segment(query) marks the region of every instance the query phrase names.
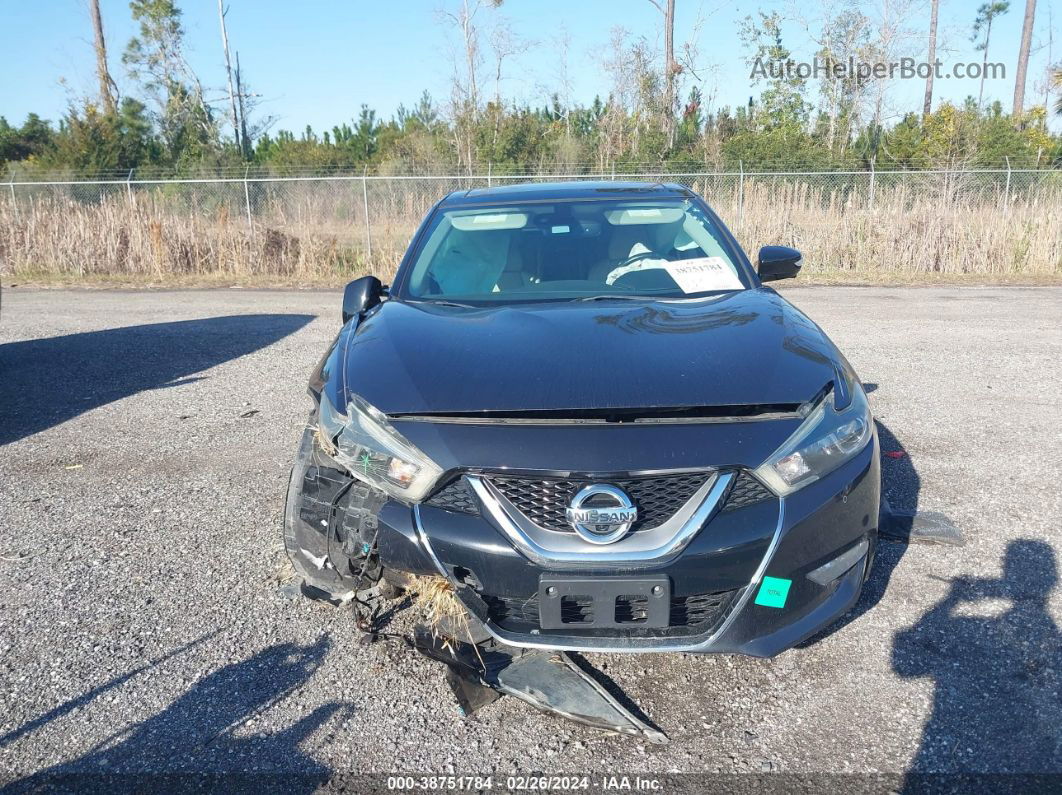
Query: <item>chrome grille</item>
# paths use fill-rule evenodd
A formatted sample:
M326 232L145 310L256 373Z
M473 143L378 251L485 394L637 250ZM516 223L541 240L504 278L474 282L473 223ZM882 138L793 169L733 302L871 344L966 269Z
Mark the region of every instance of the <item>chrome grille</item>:
M609 483L622 489L628 494L638 509L638 520L632 525L632 532L652 529L662 524L681 508L711 476L712 472L693 472L636 478L616 479L566 479L489 476L490 483L532 522L540 527L557 532L574 532L566 517L566 511L577 491L592 483Z

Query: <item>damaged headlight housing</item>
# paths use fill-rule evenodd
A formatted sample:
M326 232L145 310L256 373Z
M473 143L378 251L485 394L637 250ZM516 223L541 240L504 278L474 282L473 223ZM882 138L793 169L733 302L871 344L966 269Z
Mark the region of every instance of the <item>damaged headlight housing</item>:
M324 450L348 470L352 476L404 502L413 503L421 501L430 491L442 473L442 469L393 428L384 414L357 395L351 396L346 415L336 410L323 392L320 399L319 425L323 444L330 444L333 448Z
M873 421L865 393L858 384L852 384L850 402L842 409L835 408L837 392L833 389L813 408L799 428L755 472L758 478L782 497L790 494L822 477L852 458L866 446L873 434Z

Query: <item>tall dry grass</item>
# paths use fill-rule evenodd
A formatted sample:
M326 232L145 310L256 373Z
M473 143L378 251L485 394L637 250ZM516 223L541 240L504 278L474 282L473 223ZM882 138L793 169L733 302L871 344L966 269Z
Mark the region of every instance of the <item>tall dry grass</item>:
M907 185L887 188L878 192L871 208L865 195L823 197L806 185L787 184L776 187L754 183L745 191L745 208L737 235L751 256L764 243L790 245L804 252L805 271L812 274L846 272L868 278L902 280L930 276L977 276L992 280L1001 277L1023 277L1048 281L1062 278L1062 197L1002 203L990 196L970 201L912 191Z
M284 224L255 223L252 232L244 215L222 205L207 213L188 212L146 194L132 199L111 197L89 204L66 198L40 198L15 208L10 204L0 206L0 260L6 272L22 278L74 277L84 279L116 278L151 282L224 280L303 281L313 282L338 280L354 272L372 271L363 249L323 223L291 228Z
M369 231L366 237L364 201L357 182L324 191L314 182L257 186L249 225L242 187L233 194L173 191L167 186L91 196L56 191L39 193L14 202L0 200L0 265L9 277L34 280L122 280L140 282L338 283L368 272L389 280L419 221L444 188L436 184L374 182L368 203ZM882 185L871 198L866 191L813 186L807 182L766 178L746 180L740 196L732 184L718 190L710 183L693 183L732 227L750 254L764 243L791 245L804 251L806 274L849 274L852 278L882 281L955 276L1062 281L1062 191L1054 189L1004 201L997 191L972 192L952 183Z

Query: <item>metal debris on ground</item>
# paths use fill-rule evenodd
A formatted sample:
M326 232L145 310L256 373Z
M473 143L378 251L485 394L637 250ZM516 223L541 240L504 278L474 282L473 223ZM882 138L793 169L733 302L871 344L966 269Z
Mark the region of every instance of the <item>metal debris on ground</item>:
M502 695L511 695L544 712L551 713L596 729L643 738L655 744L669 743L666 735L625 707L602 685L563 651L521 649L502 644L492 639L473 644L442 637L422 625L415 629L414 646L421 654L447 665L446 678L463 714L467 716L498 699Z
M879 526L879 534L882 539L888 541L956 546L964 546L965 542L961 530L943 513L928 511L899 511L891 508L887 500L883 498Z
M621 703L581 664L562 651L521 649L498 642L471 620L454 594L449 582L440 577L416 577L407 584L408 603L419 610L426 622L415 625L413 637L380 631L380 586L357 592L352 598L338 599L303 581L298 582L304 596L336 606L351 605L357 628L364 633L365 644L384 639L399 640L429 658L446 665L446 679L462 714L467 717L505 695L513 696L546 713L550 713L599 730L639 737L657 745L670 742L664 733Z

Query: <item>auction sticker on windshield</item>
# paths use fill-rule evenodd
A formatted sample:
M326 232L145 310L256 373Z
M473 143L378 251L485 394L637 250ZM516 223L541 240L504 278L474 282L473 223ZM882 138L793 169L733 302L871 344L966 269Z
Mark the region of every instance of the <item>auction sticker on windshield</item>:
M732 268L719 256L710 256L665 263L663 266L685 294L719 290L738 290L744 287Z

